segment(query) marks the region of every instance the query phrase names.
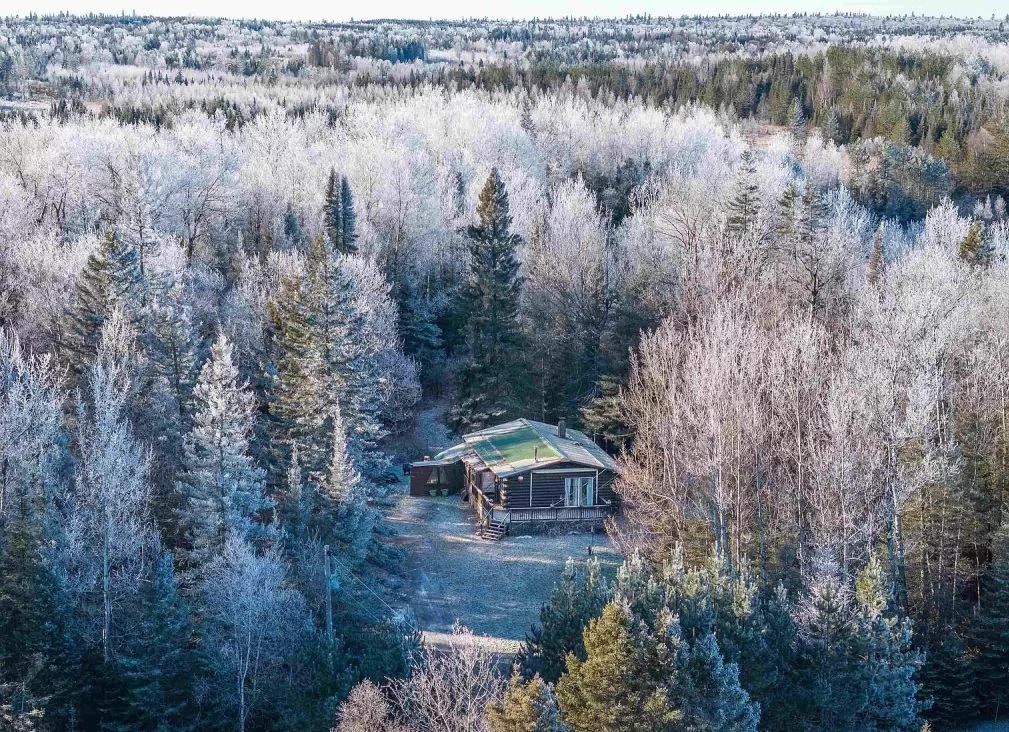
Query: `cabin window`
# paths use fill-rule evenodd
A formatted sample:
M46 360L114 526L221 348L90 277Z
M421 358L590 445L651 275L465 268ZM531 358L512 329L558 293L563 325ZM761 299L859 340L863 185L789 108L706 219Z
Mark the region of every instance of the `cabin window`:
M427 482L428 485L437 485L441 483L441 475L439 467L434 467L432 470Z
M577 477L575 478L565 478L565 506L571 507L588 506L595 506L595 489L593 477Z

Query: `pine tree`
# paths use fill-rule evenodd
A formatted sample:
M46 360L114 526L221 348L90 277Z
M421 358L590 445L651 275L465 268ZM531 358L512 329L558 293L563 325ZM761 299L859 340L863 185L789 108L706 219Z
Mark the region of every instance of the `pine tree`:
M691 643L688 650L684 645L679 660L682 669L683 689L683 710L693 729L704 729L713 732L756 732L760 713L760 706L752 701L740 685L738 669L735 664L724 664L715 636L710 632Z
M727 206L727 229L731 236L740 237L755 230L759 214L759 188L756 181L756 172L753 161L752 150L748 149L743 154L739 173L735 185L735 193Z
M566 671L557 684L557 698L565 722L575 732L672 732L681 728L682 712L674 706L673 696L676 685L674 659L675 650L665 652L663 663L658 655L659 649L650 642L641 625L635 622L628 607L612 601L604 609L600 617L591 621L584 632L585 661L569 654ZM668 640L678 644L678 637L671 634Z
M567 728L561 721L556 697L551 687L537 674L527 682L523 681L516 668L512 675L508 687L500 701L492 702L487 711L487 725L490 732L564 732Z
M324 225L325 231L335 252L347 254L352 254L357 252L356 216L353 205L353 197L348 179L344 176L338 176L335 170L331 170L326 186L324 211L325 217Z
M578 573L574 561L570 559L566 562L560 584L554 588L549 604L544 604L540 611L539 624L532 628L519 653L518 662L524 674L530 676L537 674L549 682L558 680L565 669L569 653L584 661L585 651L583 636L584 629L590 620L598 616L609 599L609 592L602 576L598 560L590 560L583 574Z
M342 416L338 405L335 405L332 417L332 443L327 480L322 490L327 501L333 504L338 505L355 500L361 479L355 467L347 448L347 436Z
M357 252L356 214L354 210L353 197L348 179L344 175L341 179L340 190L340 203L342 214L342 221L340 245L340 251L345 254L352 254Z
M887 616L886 611L890 604L888 582L878 558L873 556L859 575L856 585L855 599L859 612L856 634L856 651L849 664L856 665L865 681L869 701L862 727L891 732L912 732L921 728L920 712L923 706L917 700L919 688L914 676L921 664L920 654L911 649L912 628L910 620Z
M105 235L97 252L89 256L85 268L77 285L75 303L69 314L70 323L65 346L67 360L78 370L94 359L106 319L116 307L123 311L132 325L136 326L142 321L143 284L137 252L109 229Z
M976 694L977 683L972 662L955 628L942 628L936 635L936 640L928 649L926 660L921 672L922 698L931 699L932 703L924 715L940 729L954 730L971 726L980 714Z
M977 650L975 671L977 680L978 697L984 711L998 720L1006 717L1009 712L1009 623L1005 622L1009 615L1009 522L1004 521L992 540L992 558L983 575L980 611L975 618L971 631Z
M185 441L185 477L179 488L184 498L181 521L186 530L188 565L197 567L205 563L230 535L254 538L263 533L262 520L273 504L264 497L264 472L255 466L249 452L249 441L256 409L254 396L245 384L240 383L238 370L233 360L233 347L223 333L218 336L202 369L194 393L194 428Z
M875 234L873 246L869 258L866 278L868 283L874 287L878 286L885 272L885 268L886 264L883 249L883 237L882 226L880 226Z
M360 310L357 300L358 285L352 265L353 259L327 250L321 241L317 241L310 258L306 303L312 338L317 345L322 359L320 375L323 381L323 414L329 417L339 406L346 421L346 431L359 457L374 446L386 433L381 423L380 412L382 401L381 389L385 377L376 358L376 345L369 336L366 315ZM327 423L326 435L326 448L330 436Z
M273 369L269 403L271 462L271 484L277 486L283 483L292 450L298 448L302 469L310 475L323 475L329 438L325 429L328 398L324 373L324 356L304 283L296 278L284 278L277 296L268 305L271 324L271 357Z
M800 100L796 96L793 100L789 109L788 124L794 139L800 145L805 144L807 131L806 119L803 106Z
M517 253L522 238L509 232L511 224L508 197L503 181L495 167L482 190L478 205L479 225L469 227L467 233L470 255L470 271L465 293L468 323L469 360L458 376L455 404L451 414L451 424L459 431L478 429L503 417L515 401L515 391L519 386L519 376L516 372L516 353L519 349L518 303L521 286Z
M29 713L34 706L51 710L50 719L57 724L63 719L69 699L70 680L66 675L72 663L61 623L63 615L58 605L58 583L42 556L42 537L39 526L28 520L13 520L0 524L0 623L0 689L6 686L13 689L9 700L14 708L11 713Z
M828 110L823 122L822 129L823 136L825 141L839 143L840 135L840 121L835 107L831 106Z
M329 239L331 246L338 251L340 250L340 243L343 231L342 208L340 197L340 180L334 168L331 170L327 180L324 202L324 229Z
M991 249L984 237L984 224L979 221L973 221L965 237L959 244L959 255L961 259L969 264L977 266L985 266L991 259Z
M165 553L156 562L149 582L145 583L139 598L140 625L118 661L127 688L126 703L122 728L142 732L182 731L193 728L195 720L194 710L190 708L195 677L198 671L195 655L190 650L192 630L188 608L177 592L171 556Z

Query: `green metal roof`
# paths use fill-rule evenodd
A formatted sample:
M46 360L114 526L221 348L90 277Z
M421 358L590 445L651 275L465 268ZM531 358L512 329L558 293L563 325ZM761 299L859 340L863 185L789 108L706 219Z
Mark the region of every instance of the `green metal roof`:
M518 420L464 435L462 443L438 454L432 462L442 464L464 458L468 454L475 454L492 472L501 477L560 462L567 462L616 471L618 467L614 460L584 434L568 427L565 438L558 436L557 426L523 419Z

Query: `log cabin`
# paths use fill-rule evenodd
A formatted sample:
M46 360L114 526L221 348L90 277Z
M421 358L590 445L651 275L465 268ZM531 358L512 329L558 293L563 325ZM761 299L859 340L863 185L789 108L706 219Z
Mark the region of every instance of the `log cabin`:
M410 464L410 491L413 496L461 494L473 507L484 530L492 535L510 532L520 524L529 524L529 528L548 528L550 524L578 522L600 523L615 510L617 502L613 484L618 471L618 464L584 433L566 427L563 418L556 426L525 419L520 419L464 435L461 443L431 458Z

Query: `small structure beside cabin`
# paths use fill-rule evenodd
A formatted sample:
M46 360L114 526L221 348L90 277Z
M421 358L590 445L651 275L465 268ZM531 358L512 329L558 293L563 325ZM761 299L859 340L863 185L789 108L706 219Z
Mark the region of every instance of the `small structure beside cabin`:
M474 508L482 525L511 529L513 524L526 524L566 522L600 522L615 510L617 499L612 486L619 467L615 461L583 433L566 427L563 420L557 425L520 419L463 436L463 442L429 459L410 464L410 492L413 496L463 494Z

